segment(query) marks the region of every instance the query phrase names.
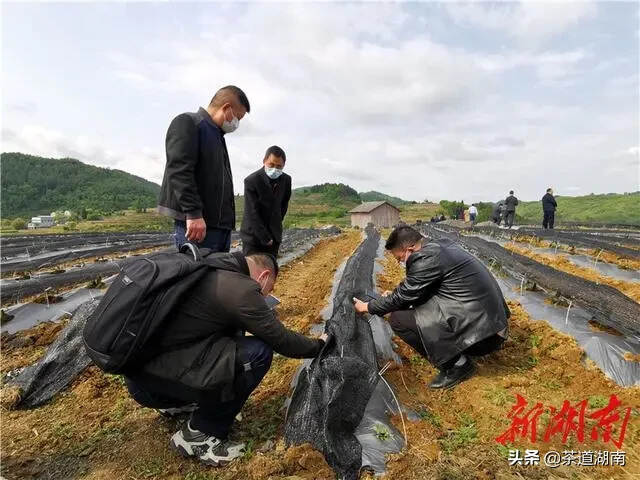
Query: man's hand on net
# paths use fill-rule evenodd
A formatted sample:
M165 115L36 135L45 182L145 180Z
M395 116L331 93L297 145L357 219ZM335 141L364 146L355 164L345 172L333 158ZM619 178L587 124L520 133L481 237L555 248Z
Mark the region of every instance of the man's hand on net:
M353 298L354 306L357 313L368 313L368 303L366 303L354 297Z

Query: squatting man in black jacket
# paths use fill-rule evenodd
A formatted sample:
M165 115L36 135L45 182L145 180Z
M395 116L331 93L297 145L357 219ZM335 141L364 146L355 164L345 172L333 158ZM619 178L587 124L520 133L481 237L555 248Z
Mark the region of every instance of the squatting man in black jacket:
M510 312L497 282L485 266L476 258L448 239L430 240L423 237L419 232L408 226L395 228L386 242L386 248L400 263L406 263L406 277L391 293L366 303L354 298L355 308L358 313L368 313L381 316L391 312L389 323L396 334L441 371L430 384L430 388L450 388L473 375L476 367L468 356L479 356L488 354L500 348L507 336L507 322Z
M286 155L283 149L277 146L271 146L266 151L263 162L263 167L246 177L244 181L244 214L240 233L242 241L244 254L256 252L267 252L277 257L279 248L282 241L283 220L288 209L288 205L291 195L291 177L283 172L286 160Z
M278 319L275 311L268 306L264 298L273 288L278 272L278 268L275 258L268 254L243 255L239 252L220 254L229 268L209 271L203 278L175 309L172 318L159 334L145 345L142 355L148 360L125 376L126 385L132 397L143 406L158 409L163 415L172 416L191 412L190 419L171 437L171 445L185 456L194 457L214 467L242 456L244 444L230 441L228 435L235 418L252 392L259 384L271 365L273 351L292 358L314 358L324 345L326 334L317 339L309 338L287 329ZM253 336L244 336L245 330Z
M236 130L244 115L250 111L250 104L244 92L236 86L226 86L217 91L206 110L201 107L196 113L184 113L174 118L168 129L166 137L166 165L158 203L158 212L174 219L176 247L180 248L187 240L218 252L229 252L232 232L236 227L234 188L228 152L224 136Z

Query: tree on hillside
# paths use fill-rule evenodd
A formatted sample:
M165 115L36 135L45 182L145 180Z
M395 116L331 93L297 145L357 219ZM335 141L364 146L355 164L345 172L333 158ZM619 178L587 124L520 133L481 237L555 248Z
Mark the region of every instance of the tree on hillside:
M84 164L74 159L51 159L16 153L4 153L0 156L2 197L0 207L5 218L36 215L57 210L74 210L82 220L87 216L86 211L90 209L101 214L107 214L127 208L137 199L142 199L142 209L155 206L159 189L158 185L122 171L102 168Z
M12 225L13 229L18 230L22 230L27 228L27 221L21 218L17 218L15 219L14 219L11 225Z

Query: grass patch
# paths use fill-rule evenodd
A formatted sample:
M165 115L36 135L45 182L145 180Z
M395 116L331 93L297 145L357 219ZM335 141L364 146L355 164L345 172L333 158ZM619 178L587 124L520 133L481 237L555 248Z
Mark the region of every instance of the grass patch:
M594 395L589 397L589 399L588 404L590 408L602 408L608 405L609 401L610 400L606 397L601 395Z
M495 405L502 406L513 403L515 399L512 394L508 392L505 388L498 386L488 390L485 394L485 398Z
M160 459L156 458L151 458L153 459L146 460L140 463L136 464L133 468L137 475L143 478L153 478L157 477L163 473L166 468L164 464Z
M533 333L530 337L530 343L532 348L536 348L539 347L542 341L542 337L538 335L534 334Z
M427 421L436 427L440 429L442 420L440 416L435 412L424 407L420 407L416 412L421 419Z
M440 441L442 449L447 453L451 453L476 441L478 437L478 432L475 421L473 418L465 414L463 414L459 417L461 424L457 429L450 431L446 437Z

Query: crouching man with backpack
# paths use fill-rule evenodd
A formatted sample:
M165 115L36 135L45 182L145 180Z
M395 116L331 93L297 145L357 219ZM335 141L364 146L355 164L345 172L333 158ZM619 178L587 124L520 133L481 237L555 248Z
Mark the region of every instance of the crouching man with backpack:
M248 398L270 368L273 351L292 358L313 358L320 352L326 337L311 339L285 328L264 298L272 289L279 271L275 258L268 254L243 255L238 253L226 254L215 254L216 261L225 263L224 267L209 270L180 300L163 326L145 343L137 358L144 358L141 364L134 367L129 366L124 373L127 387L132 397L143 406L157 409L165 415L192 411L190 418L171 438L171 445L185 456L192 456L209 465L216 466L226 463L242 455L244 444L230 441L228 435L234 420ZM245 330L253 336L244 336Z

